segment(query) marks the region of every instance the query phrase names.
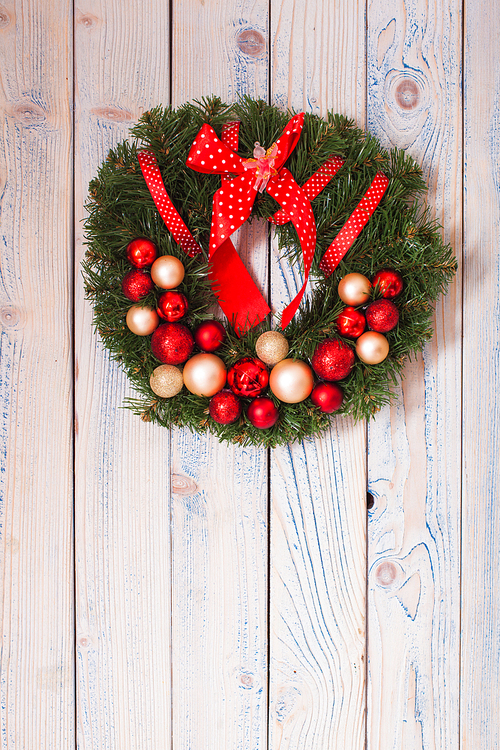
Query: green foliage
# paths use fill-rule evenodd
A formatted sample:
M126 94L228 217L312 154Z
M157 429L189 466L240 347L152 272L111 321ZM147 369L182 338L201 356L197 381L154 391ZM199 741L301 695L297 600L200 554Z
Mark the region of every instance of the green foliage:
M213 195L220 186L220 177L198 173L186 167L187 153L202 124L208 121L219 135L225 121L240 119L239 155L249 158L257 141L267 148L279 137L293 112L283 112L260 101L245 98L230 107L214 97L173 109L158 107L145 114L131 132L134 141L121 143L111 152L89 187L87 230L88 248L83 266L87 297L93 304L95 325L111 355L122 364L138 394L128 405L146 421L210 431L222 440L272 447L319 434L327 428L331 417L320 412L308 399L298 404L282 404L270 393L280 411L279 423L266 431L253 427L245 416L249 400L244 401L243 416L234 425L222 426L209 419L207 398L196 397L184 388L174 399L160 399L150 388L149 377L159 363L150 350L150 337L134 336L126 326L125 316L132 303L122 294L121 281L131 266L126 257L126 245L137 236L147 236L158 245L160 253L174 255L183 261L187 272L179 289L189 300L188 326L192 329L210 316L215 302L207 277L207 256ZM357 359L352 373L341 383L345 397L340 413L350 413L357 419L369 418L393 398L405 358L421 350L432 334L432 303L445 291L457 267L450 247L444 244L438 228L418 201L426 189L419 166L401 150L384 151L376 139L355 127L352 121L330 112L325 120L306 113L301 139L286 164L300 186L334 153L346 161L334 178L312 203L317 228L317 243L312 272L315 287L285 331L292 357L309 361L318 343L327 337L338 338L354 348L355 342L339 337L335 322L343 304L336 293L339 280L353 270L371 278L382 267L400 271L405 287L396 301L401 316L397 328L387 334L391 353L381 364L369 366ZM203 250L203 254L191 259L176 245L158 213L138 165L137 151L146 147L155 153L169 197ZM319 269L320 260L365 193L378 170L386 173L390 183L381 203L334 273L326 281ZM255 356L255 340L270 325L263 323L240 339L228 325L227 340L218 354L228 366L244 356ZM300 245L292 223L275 229L280 248L291 264L300 264ZM266 219L280 207L266 192L257 197L251 216ZM156 306L157 288L140 304Z

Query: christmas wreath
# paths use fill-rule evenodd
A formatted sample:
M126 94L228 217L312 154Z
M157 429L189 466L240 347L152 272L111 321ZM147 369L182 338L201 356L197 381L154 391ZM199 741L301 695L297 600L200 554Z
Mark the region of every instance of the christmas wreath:
M232 106L212 98L173 109L158 107L144 114L131 132L132 138L113 149L90 185L86 229L88 248L83 266L87 296L93 304L95 325L106 347L123 366L138 395L126 403L146 421L212 432L222 440L273 447L323 432L334 414L352 414L356 419L369 418L392 399L405 358L419 351L431 334L432 303L444 292L457 267L452 252L419 200L426 189L419 166L401 150L384 151L379 142L339 114L329 113L325 120L310 114L287 112L247 98ZM231 242L231 236L246 220L267 219L287 260L301 268L304 285L293 301L272 322L269 308Z

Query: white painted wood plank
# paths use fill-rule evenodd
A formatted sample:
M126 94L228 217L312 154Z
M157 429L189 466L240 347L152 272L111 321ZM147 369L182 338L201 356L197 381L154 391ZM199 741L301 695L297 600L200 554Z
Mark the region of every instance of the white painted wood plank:
M264 750L267 743L267 568L268 564L267 487L267 454L262 449L223 445L213 438L176 430L172 431L174 484L172 523L172 585L173 747ZM257 98L268 97L267 17L268 3L261 0L214 1L178 0L173 6L172 95L174 105L212 94L233 102L240 93ZM255 279L265 288L267 273L266 229L255 223L241 230L238 249Z
M271 625L270 748L284 750L361 750L365 740L365 627L366 519L365 426L339 418L321 439L274 450L271 466L272 507L271 522ZM332 3L320 0L289 3L276 1L271 4L273 50L272 101L284 107L290 106L323 115L331 108L364 123L364 3ZM274 256L272 276L273 304L279 310L301 285L296 274Z
M446 298L437 302L434 323L436 332L421 358L406 367L400 403L384 410L369 427L369 487L376 501L369 515L369 597L368 602L369 654L368 748L456 748L458 744L460 582L459 578L461 374L460 370L461 310L459 278ZM431 6L420 0L389 4L373 0L368 4L368 127L385 145L403 147L422 164L429 187L428 203L432 213L444 227L443 237L461 254L461 5L449 0Z
M499 332L499 261L498 242L500 215L498 172L499 156L499 108L500 86L497 51L500 28L500 7L495 3L465 3L464 96L465 178L464 315L463 381L464 385L463 442L462 605L462 632L461 749L500 747L500 723L498 717L498 696L500 681L500 634L498 612L500 581L499 447L498 440L500 419L498 350Z
M77 91L76 128L76 325L77 361L76 405L78 424L76 452L76 520L78 727L79 747L86 750L169 748L171 732L170 649L170 445L169 432L144 422L121 407L125 396L132 395L119 367L108 359L91 327L91 311L84 301L79 265L84 253L81 221L88 184L111 146L127 137L128 129L143 111L166 99L169 89L169 6L155 0L111 4L90 0L76 9L76 79Z
M72 515L72 353L71 349L72 195L72 21L68 3L56 0L49 4L33 0L15 3L8 0L0 8L0 42L2 142L0 161L1 254L0 261L0 399L2 417L0 431L0 567L1 571L0 622L2 641L0 660L0 746L4 748L70 749L74 747L74 679Z

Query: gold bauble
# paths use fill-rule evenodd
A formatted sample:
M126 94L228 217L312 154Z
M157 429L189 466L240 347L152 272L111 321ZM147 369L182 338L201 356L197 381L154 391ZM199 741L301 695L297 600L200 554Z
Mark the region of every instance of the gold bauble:
M305 362L291 359L284 359L277 363L273 368L270 374L269 383L271 390L278 399L286 403L298 403L306 399L310 394L313 388L314 382L314 378L312 370Z
M361 360L367 364L377 364L383 361L387 356L389 352L389 343L386 337L380 333L372 331L368 331L360 336L357 340L356 347L356 353Z
M184 365L183 374L184 383L189 391L194 394L200 396L211 396L221 390L225 384L226 380L226 369L223 361L215 355L210 353L200 353L189 359Z
M168 255L164 255L155 260L151 267L151 276L155 284L161 288L166 289L175 289L182 281L185 274L184 266L180 260L174 256Z
M163 398L170 398L179 393L183 386L183 376L181 370L177 367L173 365L163 364L156 368L150 376L150 384L151 388L155 394Z
M287 356L289 349L289 345L287 340L284 335L276 331L268 331L260 335L256 343L256 351L258 358L266 364L271 366L276 364L282 360Z
M338 286L338 293L342 301L351 306L361 305L369 299L370 294L372 287L371 283L368 278L361 274L357 273L350 273L341 279Z
M130 330L137 335L142 336L146 336L152 333L158 327L159 321L159 317L154 309L147 307L142 307L138 305L134 305L127 311L126 324Z

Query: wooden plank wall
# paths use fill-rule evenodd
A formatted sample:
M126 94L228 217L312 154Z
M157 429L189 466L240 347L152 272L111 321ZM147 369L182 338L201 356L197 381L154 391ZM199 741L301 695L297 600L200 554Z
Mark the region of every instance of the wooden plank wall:
M0 748L10 750L143 750L362 750L494 750L500 741L497 705L500 657L498 616L500 535L498 505L498 260L498 77L494 54L500 11L483 0L398 1L292 0L148 0L81 0L75 7L61 0L4 0L0 6L2 147L0 163L0 458L0 551L1 559ZM428 205L462 264L450 294L436 305L435 335L422 356L407 366L399 404L384 410L368 428L339 419L323 439L269 452L220 445L213 439L147 425L120 407L130 387L94 335L79 268L85 248L82 223L87 185L110 147L122 140L141 113L158 102L176 104L211 93L233 101L241 93L324 115L330 107L355 118L387 144L406 148L422 164L430 187ZM268 246L264 228L255 224L240 231L240 250L264 290L270 283L274 309L284 305L299 281ZM366 483L375 503L366 519Z

